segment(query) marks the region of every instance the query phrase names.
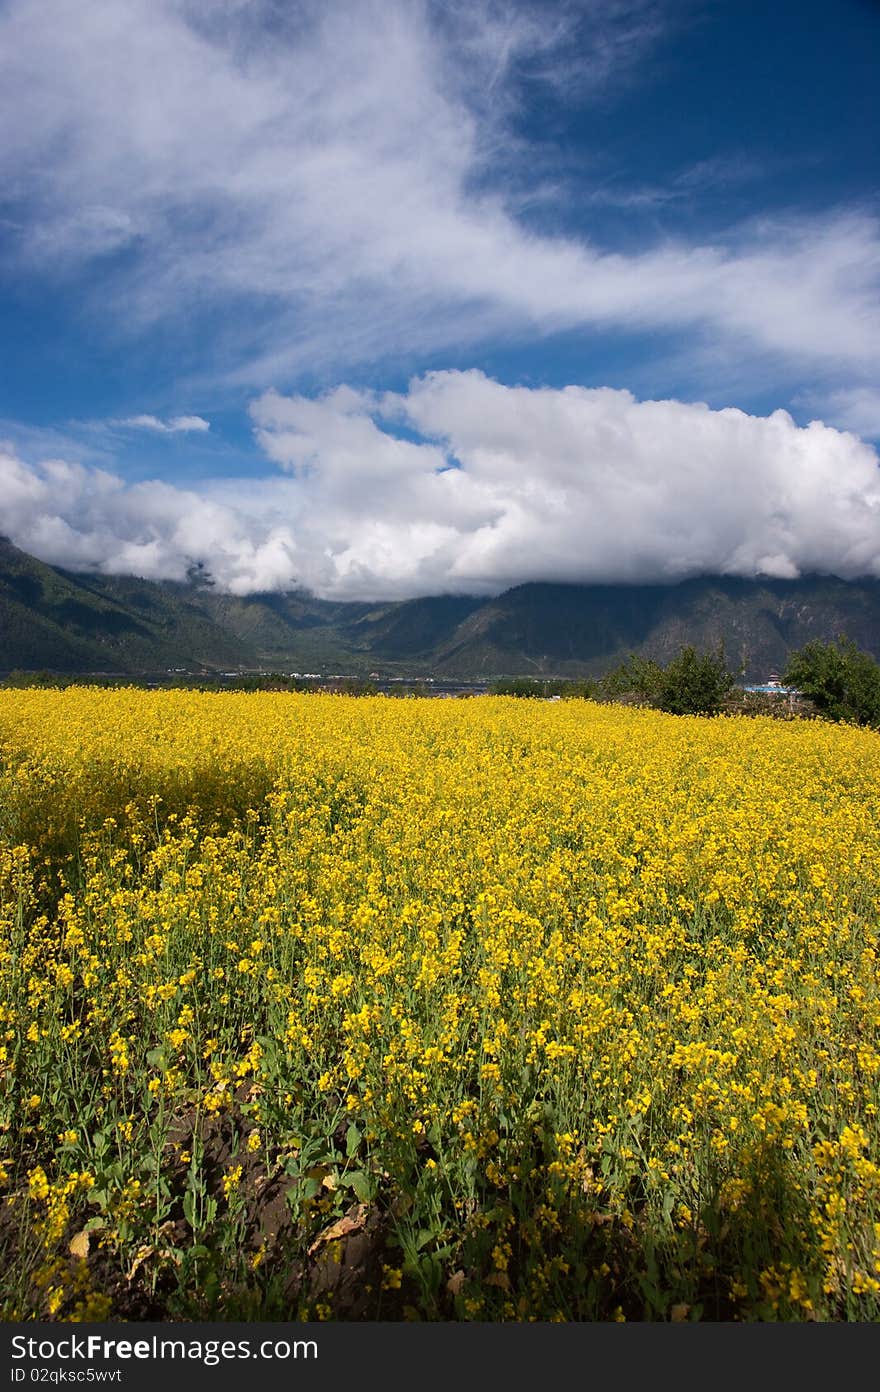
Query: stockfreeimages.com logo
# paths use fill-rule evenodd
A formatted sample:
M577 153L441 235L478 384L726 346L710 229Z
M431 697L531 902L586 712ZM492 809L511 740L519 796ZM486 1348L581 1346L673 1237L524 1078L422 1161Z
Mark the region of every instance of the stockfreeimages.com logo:
M199 1362L205 1366L215 1366L224 1362L238 1360L259 1360L318 1359L318 1348L315 1340L266 1339L261 1341L206 1339L167 1339L154 1335L149 1338L131 1339L108 1338L93 1333L87 1336L72 1335L58 1339L46 1338L39 1339L18 1335L11 1337L12 1359L44 1364L56 1361L70 1362L159 1361ZM12 1381L24 1381L27 1376L26 1367L13 1367ZM87 1380L77 1377L69 1380Z

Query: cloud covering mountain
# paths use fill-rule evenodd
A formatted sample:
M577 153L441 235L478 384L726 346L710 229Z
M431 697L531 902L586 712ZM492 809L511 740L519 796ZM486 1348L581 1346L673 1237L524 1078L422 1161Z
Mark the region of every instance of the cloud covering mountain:
M438 592L494 593L521 581L668 582L703 573L790 578L811 571L849 578L880 574L880 476L876 451L855 436L815 422L799 428L783 410L766 417L672 400L638 402L627 390L508 387L472 371L431 373L413 380L405 393L377 393L341 387L319 398L266 392L251 407L258 442L280 471L276 477L216 482L198 492L152 481L129 486L111 472L55 460L31 468L7 452L0 461L7 530L16 544L52 564L180 579L194 562L203 561L221 586L238 594L303 585L326 597L404 597Z

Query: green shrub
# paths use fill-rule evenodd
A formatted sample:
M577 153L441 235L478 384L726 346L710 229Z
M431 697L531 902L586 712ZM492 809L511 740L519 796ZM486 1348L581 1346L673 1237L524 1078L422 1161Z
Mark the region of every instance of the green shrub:
M489 692L493 695L504 695L528 698L548 699L555 696L570 698L576 697L589 699L595 696L598 684L588 679L578 681L556 678L543 679L526 677L499 679L490 685Z

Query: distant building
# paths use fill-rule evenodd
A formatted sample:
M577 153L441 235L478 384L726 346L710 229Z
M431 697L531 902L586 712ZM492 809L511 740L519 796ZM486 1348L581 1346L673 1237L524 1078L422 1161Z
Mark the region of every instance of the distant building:
M789 696L789 706L794 710L794 699L802 694L795 688L784 685L781 676L777 673L771 672L765 684L745 684L742 689L749 693L758 693L777 696Z

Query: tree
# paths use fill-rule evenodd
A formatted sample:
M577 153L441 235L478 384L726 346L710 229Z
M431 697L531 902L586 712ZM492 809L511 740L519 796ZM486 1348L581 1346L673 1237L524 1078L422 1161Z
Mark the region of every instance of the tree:
M603 676L598 685L600 699L612 700L622 695L634 695L650 701L657 697L663 680L663 669L656 662L633 653L623 662Z
M813 641L791 655L784 676L784 681L812 699L820 714L831 720L845 721L861 725L880 725L880 667L870 655L858 649L855 643L842 633L836 642Z
M606 673L598 684L598 699L613 701L629 696L673 714L715 714L720 710L734 683L734 677L728 668L722 643L716 652L699 653L691 646L681 648L678 655L665 668L652 659L633 654L623 663Z
M733 686L734 678L728 668L722 644L716 652L700 654L691 646L683 647L678 656L663 669L656 699L661 709L674 714L716 714Z

